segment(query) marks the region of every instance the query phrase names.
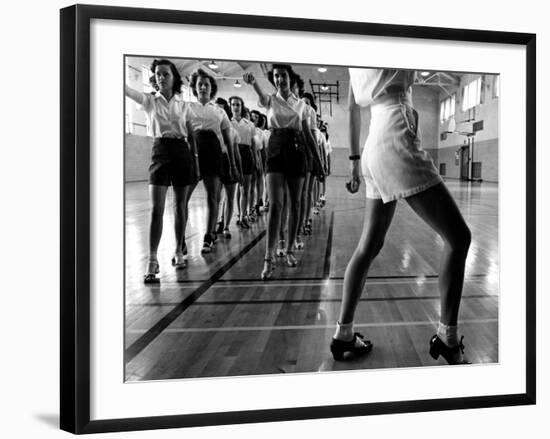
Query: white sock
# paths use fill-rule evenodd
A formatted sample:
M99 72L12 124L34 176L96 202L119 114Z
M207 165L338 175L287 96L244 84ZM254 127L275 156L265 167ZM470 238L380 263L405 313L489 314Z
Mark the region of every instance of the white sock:
M347 324L342 324L339 322L337 322L335 335L334 336L335 339L345 341L350 341L353 339L354 335L353 326L353 322L351 322Z
M440 322L439 323L437 333L438 337L449 347L456 347L459 343L457 331L457 326L452 326L446 325Z

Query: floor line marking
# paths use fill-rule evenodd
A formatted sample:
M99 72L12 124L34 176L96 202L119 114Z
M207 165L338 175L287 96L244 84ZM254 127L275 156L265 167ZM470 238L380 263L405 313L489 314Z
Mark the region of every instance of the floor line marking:
M302 330L323 329L335 329L335 324L326 325L292 325L270 326L222 327L200 328L169 328L162 332L169 333L175 334L180 333L222 332L235 332L258 331ZM405 322L391 322L369 323L354 323L354 328L377 328L392 327L415 326L432 326L436 328L438 321L407 321ZM498 323L498 318L489 318L485 319L478 319L460 320L458 325L471 324L477 324ZM128 329L127 334L136 334L145 333L147 330L133 329Z
M275 299L271 300L229 300L207 301L196 301L193 306L218 305L243 305L266 304L285 304L308 303L338 303L342 301L341 297L333 298L305 299L292 300L284 299L279 300ZM391 297L371 297L361 298L359 302L382 302L424 300L440 300L440 295L434 296L413 296ZM158 302L156 303L138 303L128 304L128 306L144 306L148 307L161 306L174 306L180 302ZM488 294L479 294L477 295L462 295L462 299L491 299L498 298L498 295Z
M192 293L183 300L148 330L144 332L142 336L130 345L125 351L125 362L127 363L131 361L165 330L190 306L200 297L220 278L265 236L266 232L264 229L248 244L238 253L234 256L212 275L211 278L200 286Z
M331 278L329 279L321 279L313 281L308 280L301 282L292 281L286 282L282 279L267 282L252 279L248 282L238 283L243 281L232 283L225 281L214 284L211 288L236 288L269 287L310 286L319 286L342 285L344 280ZM395 280L391 279L385 280L367 280L367 285L400 285L417 284L419 281L423 284L438 284L438 278L429 278L425 279L415 278L410 279L403 279ZM163 281L159 288L168 286L174 288L186 289L187 288L195 288L203 282L195 282L182 285L182 282L172 281ZM463 282L486 282L486 279L479 277L474 278L465 278Z

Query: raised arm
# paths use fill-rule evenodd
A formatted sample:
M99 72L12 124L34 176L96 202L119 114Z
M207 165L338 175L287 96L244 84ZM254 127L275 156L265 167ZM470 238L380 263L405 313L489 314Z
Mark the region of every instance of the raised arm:
M143 93L139 92L136 90L132 88L127 85L125 85L125 95L141 105L143 104Z
M347 185L348 191L354 193L358 191L360 184L360 169L359 171L360 161L357 157L360 156L360 143L361 121L361 109L355 100L352 87L350 82L348 98L349 122L350 143L349 145L350 151L350 156L355 156L356 158L352 160L350 166L351 178Z
M259 98L259 101L262 106L267 107L269 103L269 95L265 94L256 80L256 79L252 73L245 73L243 76L243 81L248 84L252 85Z

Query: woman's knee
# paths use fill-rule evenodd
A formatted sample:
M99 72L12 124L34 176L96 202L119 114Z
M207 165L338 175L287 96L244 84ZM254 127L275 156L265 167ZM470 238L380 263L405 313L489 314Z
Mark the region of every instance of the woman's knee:
M151 207L151 212L150 210L151 218L151 219L155 221L162 220L162 219L164 212L164 205L160 203L158 204L154 203Z
M468 226L464 222L461 226L454 229L453 234L447 240L448 244L453 252L466 256L470 246L472 238L471 232Z
M384 245L385 238L380 236L371 236L361 240L359 245L357 249L358 256L365 262L369 263L379 254L382 249Z

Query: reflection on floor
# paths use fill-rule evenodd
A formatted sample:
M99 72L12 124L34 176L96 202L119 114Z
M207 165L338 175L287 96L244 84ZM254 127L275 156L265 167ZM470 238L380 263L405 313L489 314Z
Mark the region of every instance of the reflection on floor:
M353 362L334 362L328 348L337 318L345 268L361 232L365 192L353 195L346 192L343 177L329 177L326 206L313 218L313 235L306 237L304 250L296 251L298 266L291 269L279 261L273 280L262 282L260 276L265 248L265 215L247 231L238 230L233 222L230 240L219 239L212 254L200 255L205 219L205 193L200 183L192 197L186 240L189 249L188 268L177 272L169 265L174 245L173 216L168 203L159 254L161 284L143 285L143 275L147 257L149 207L146 182L128 183L126 187L126 207L125 376L128 381L380 368L410 367L443 364L443 360L435 362L428 354L428 341L435 331L439 313L437 274L442 245L441 239L415 215L405 202L399 203L383 249L371 268L365 291L356 311L356 327L375 343L373 353ZM473 239L467 261L466 276L459 319L469 359L475 363L498 362L498 186L490 183L464 183L449 181L447 185L455 198L472 232Z

